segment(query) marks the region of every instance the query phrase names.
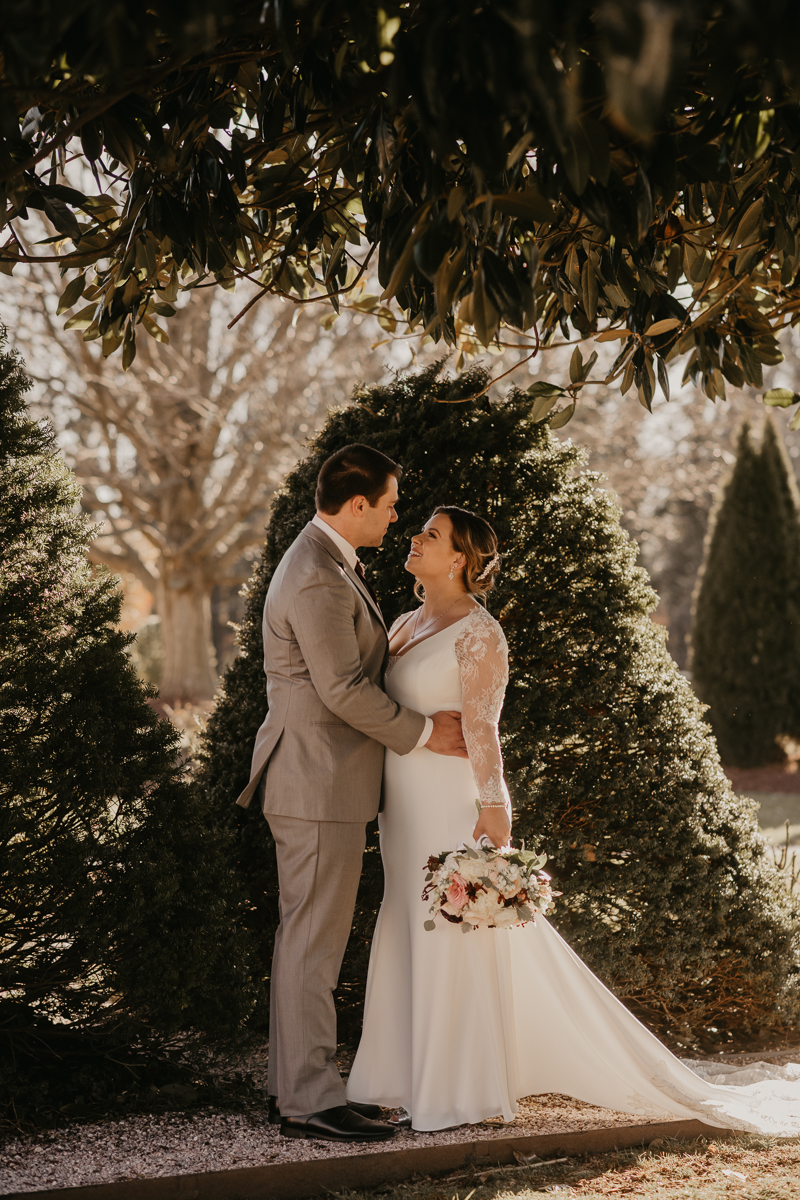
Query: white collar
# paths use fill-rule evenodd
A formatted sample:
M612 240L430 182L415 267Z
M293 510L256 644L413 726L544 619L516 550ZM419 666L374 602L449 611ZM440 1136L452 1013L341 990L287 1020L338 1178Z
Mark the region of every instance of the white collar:
M334 543L341 552L347 564L354 570L359 560L357 554L356 549L318 514L312 518L311 523L324 532Z

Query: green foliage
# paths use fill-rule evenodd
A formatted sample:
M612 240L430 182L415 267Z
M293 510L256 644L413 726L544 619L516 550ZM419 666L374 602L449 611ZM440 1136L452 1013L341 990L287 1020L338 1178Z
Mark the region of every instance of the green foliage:
M709 705L709 717L724 761L734 766L756 766L782 755L775 739L800 732L800 514L793 473L771 419L765 421L762 443L756 447L748 423L743 424L737 444L737 459L726 485L721 490L710 521L705 558L695 597L691 666L697 694Z
M2 62L0 180L3 222L43 213L56 232L46 247L71 274L59 303L71 327L132 363L139 329L162 341L179 290L212 279L230 289L243 276L298 303L327 292L338 310L362 269L361 236L375 249L382 295L356 299L392 333L398 318L383 301L394 298L407 321L471 352L489 343L503 324L543 334L586 337L612 324L625 334L612 374L649 409L657 386L668 389L667 359L683 355L689 376L712 398L724 397L726 383L760 385L762 364L781 361L770 319L794 311L800 255L800 125L796 97L800 58L800 8L791 0L680 0L654 7L650 0L510 0L403 3L398 0L287 0L281 4L134 0L124 6L87 2L17 7L0 28ZM27 258L11 235L0 249L3 270ZM680 279L692 285L688 305L674 295ZM96 192L86 191L87 166L95 173ZM109 180L122 181L122 199L108 188Z
M20 1031L34 1021L87 1025L141 1023L161 1029L237 1025L248 1013L247 952L241 937L231 935L228 904L220 895L233 889L224 836L213 830L207 804L185 781L176 747L179 735L166 721L159 721L148 701L156 692L138 680L125 650L133 638L117 628L121 600L114 577L92 571L85 554L94 530L76 511L80 490L54 448L52 431L27 417L23 396L28 384L19 359L7 349L0 329L0 963L1 1025Z
M389 620L413 606L410 575L402 569L409 539L439 503L461 504L482 513L498 531L504 571L488 602L510 641L511 677L501 729L517 837L546 852L562 896L553 921L590 966L651 1025L706 1044L752 1027L794 1019L798 1012L796 914L759 838L750 802L735 798L723 773L700 706L666 651L663 630L648 619L656 600L620 522L615 502L583 468L580 451L551 435L540 415L541 398L516 392L498 405L479 395L485 379L479 372L449 382L434 369L359 393L352 408L333 414L276 499L263 557L249 586L240 655L225 675L222 696L208 723L200 782L218 813L230 814L233 800L248 778L253 739L265 709L261 618L265 592L278 561L314 511L314 483L321 461L343 444L363 440L404 465L398 521L371 563L372 577ZM367 850L355 923L342 974L338 1004L345 1037L358 1031L371 931L383 884L374 829ZM277 919L274 858L266 823L254 805L240 833L239 868L251 888L251 905L245 919L264 947L263 974L268 975L270 937Z

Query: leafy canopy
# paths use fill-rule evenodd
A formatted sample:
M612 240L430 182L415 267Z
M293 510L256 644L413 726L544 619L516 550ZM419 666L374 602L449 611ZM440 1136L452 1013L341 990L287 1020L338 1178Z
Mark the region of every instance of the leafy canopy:
M762 365L780 361L775 332L797 319L800 215L799 8L790 0L614 0L607 1L489 0L485 3L381 0L249 0L234 7L220 0L133 0L125 5L49 1L3 14L0 185L3 191L0 266L7 271L29 256L24 223L34 209L48 218L56 236L32 250L57 260L68 279L60 305L71 326L131 363L140 326L161 341L180 288L248 279L297 303L347 296L374 254L383 294L355 300L394 334L400 309L408 324L473 354L509 325L535 348L559 335L619 337L621 348L609 376L649 407L658 382L668 392L667 361L684 358L687 375L712 398L724 396L727 384L760 386ZM594 363L574 360L569 389L575 397Z

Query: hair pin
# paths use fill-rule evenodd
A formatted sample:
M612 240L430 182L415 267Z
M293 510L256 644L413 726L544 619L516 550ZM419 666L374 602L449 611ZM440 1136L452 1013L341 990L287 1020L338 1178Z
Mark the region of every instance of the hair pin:
M476 578L476 582L481 582L500 562L500 557L496 552L480 573Z

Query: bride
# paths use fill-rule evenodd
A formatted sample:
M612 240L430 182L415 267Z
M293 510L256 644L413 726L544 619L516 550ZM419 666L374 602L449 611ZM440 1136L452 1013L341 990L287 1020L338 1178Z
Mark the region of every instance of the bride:
M426 931L427 904L421 898L427 858L484 835L497 847L508 843L512 812L503 774L498 723L508 676L506 641L502 629L481 604L500 567L495 533L484 519L457 507L441 506L413 540L405 568L416 577L415 592L424 602L392 625L385 689L395 701L423 713L459 709L470 760L435 755L423 747L402 757L385 751L384 808L379 819L386 888L372 944L362 1038L347 1086L347 1099L407 1110L416 1131L436 1130L497 1116L513 1120L520 1096L561 1092L593 1104L654 1119L699 1118L707 1124L785 1136L800 1134L800 1065L739 1071L724 1064L695 1064L695 1071L674 1056L607 990L540 914L534 924L504 929L477 928L467 933L447 922ZM724 1086L707 1081L724 1076ZM476 824L476 791L481 811Z

